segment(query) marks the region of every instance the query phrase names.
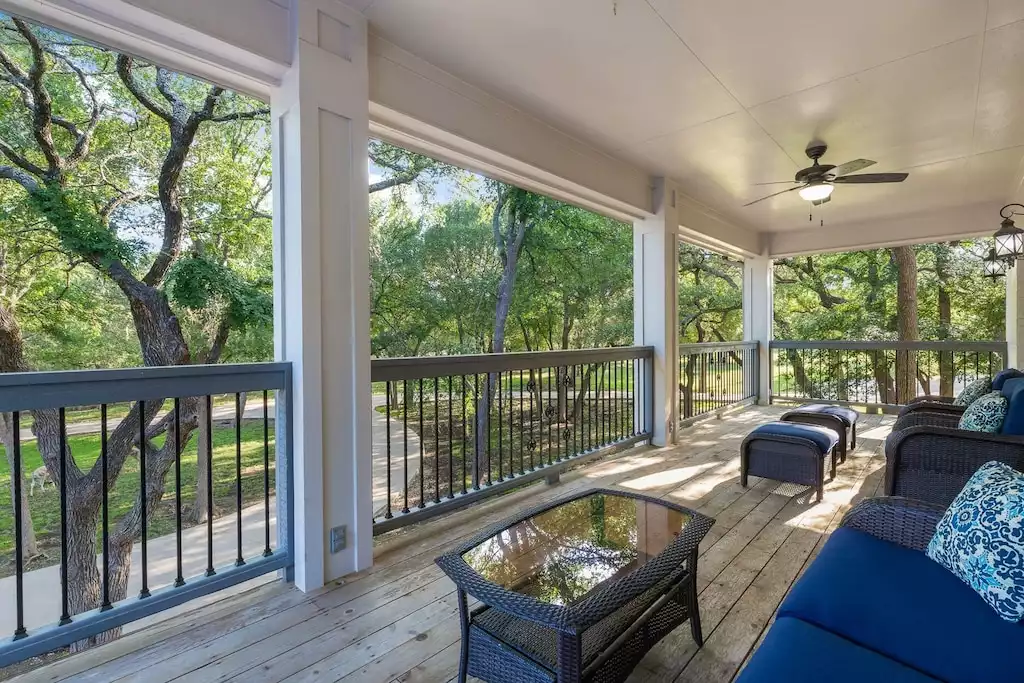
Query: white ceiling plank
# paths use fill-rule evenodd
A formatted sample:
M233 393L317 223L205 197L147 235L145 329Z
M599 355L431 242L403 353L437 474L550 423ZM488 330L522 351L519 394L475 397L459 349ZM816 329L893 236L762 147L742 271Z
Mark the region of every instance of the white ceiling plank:
M1024 20L1024 3L1019 0L989 0L988 5L987 28L992 29L1008 24L1019 21Z
M1021 106L1024 101L1024 21L1000 27L987 33L980 81L974 142L976 152L982 152L1024 144L1024 119L1021 115Z
M752 2L748 0L649 0L703 62L746 107L761 103L984 31L986 0L860 0L853 2L824 4L816 0L775 0L771 2Z
M611 3L582 0L522 0L515 2L444 0L377 0L368 12L376 32L436 66L574 134L584 135L607 150L662 135L738 110L739 106L645 2L619 2L616 14Z

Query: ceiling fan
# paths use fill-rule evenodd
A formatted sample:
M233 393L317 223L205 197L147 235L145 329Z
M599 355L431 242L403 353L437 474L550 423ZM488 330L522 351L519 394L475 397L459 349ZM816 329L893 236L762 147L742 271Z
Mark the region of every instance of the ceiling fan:
M760 183L756 185L766 185L795 183L795 186L745 204L749 206L782 194L798 190L801 198L817 206L828 202L836 184L869 184L902 182L908 177L908 173L878 173L849 175L877 163L871 160L858 159L836 166L828 164L819 164L819 160L827 150L827 144L813 141L805 150L808 157L813 160L813 165L797 172L793 181L781 181L769 183Z

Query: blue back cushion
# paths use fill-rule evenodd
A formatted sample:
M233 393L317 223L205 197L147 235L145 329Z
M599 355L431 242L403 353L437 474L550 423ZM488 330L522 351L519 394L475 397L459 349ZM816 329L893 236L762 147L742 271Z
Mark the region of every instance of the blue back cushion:
M1021 377L1024 377L1024 373L1015 368L1007 368L999 372L993 377L991 385L992 390L1001 391L1005 382L1010 379Z
M779 435L805 438L814 442L824 454L833 448L838 442L839 436L833 430L819 426L785 422L771 422L758 427L751 432L749 437Z
M1022 679L1021 653L1024 649L1024 625L1004 621L968 585L921 552L909 549L848 528L837 529L780 607L778 616L802 619L946 682L1019 683Z
M1024 376L1006 380L1000 393L1007 398L1009 403L1006 418L1003 424L1001 433L1008 435L1024 435Z

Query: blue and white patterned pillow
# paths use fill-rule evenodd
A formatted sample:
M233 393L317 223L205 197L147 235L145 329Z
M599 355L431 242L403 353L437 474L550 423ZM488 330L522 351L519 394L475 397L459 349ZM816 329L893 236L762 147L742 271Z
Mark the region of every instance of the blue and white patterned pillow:
M976 400L968 406L959 420L958 427L965 430L992 433L1000 433L1006 418L1008 410L1008 400L999 392L993 391Z
M955 499L940 521L926 551L928 556L968 584L1006 621L1020 622L1024 616L1024 475L1003 463L992 461L979 468Z
M954 398L953 405L958 406L968 406L981 397L992 391L992 380L988 377L983 377L975 380L969 384Z

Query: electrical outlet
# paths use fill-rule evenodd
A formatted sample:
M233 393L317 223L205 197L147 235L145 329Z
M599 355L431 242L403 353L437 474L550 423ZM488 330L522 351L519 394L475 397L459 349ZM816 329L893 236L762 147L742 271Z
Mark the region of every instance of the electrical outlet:
M333 554L340 552L346 548L347 542L347 528L344 524L340 526L333 527L330 532L330 552Z

